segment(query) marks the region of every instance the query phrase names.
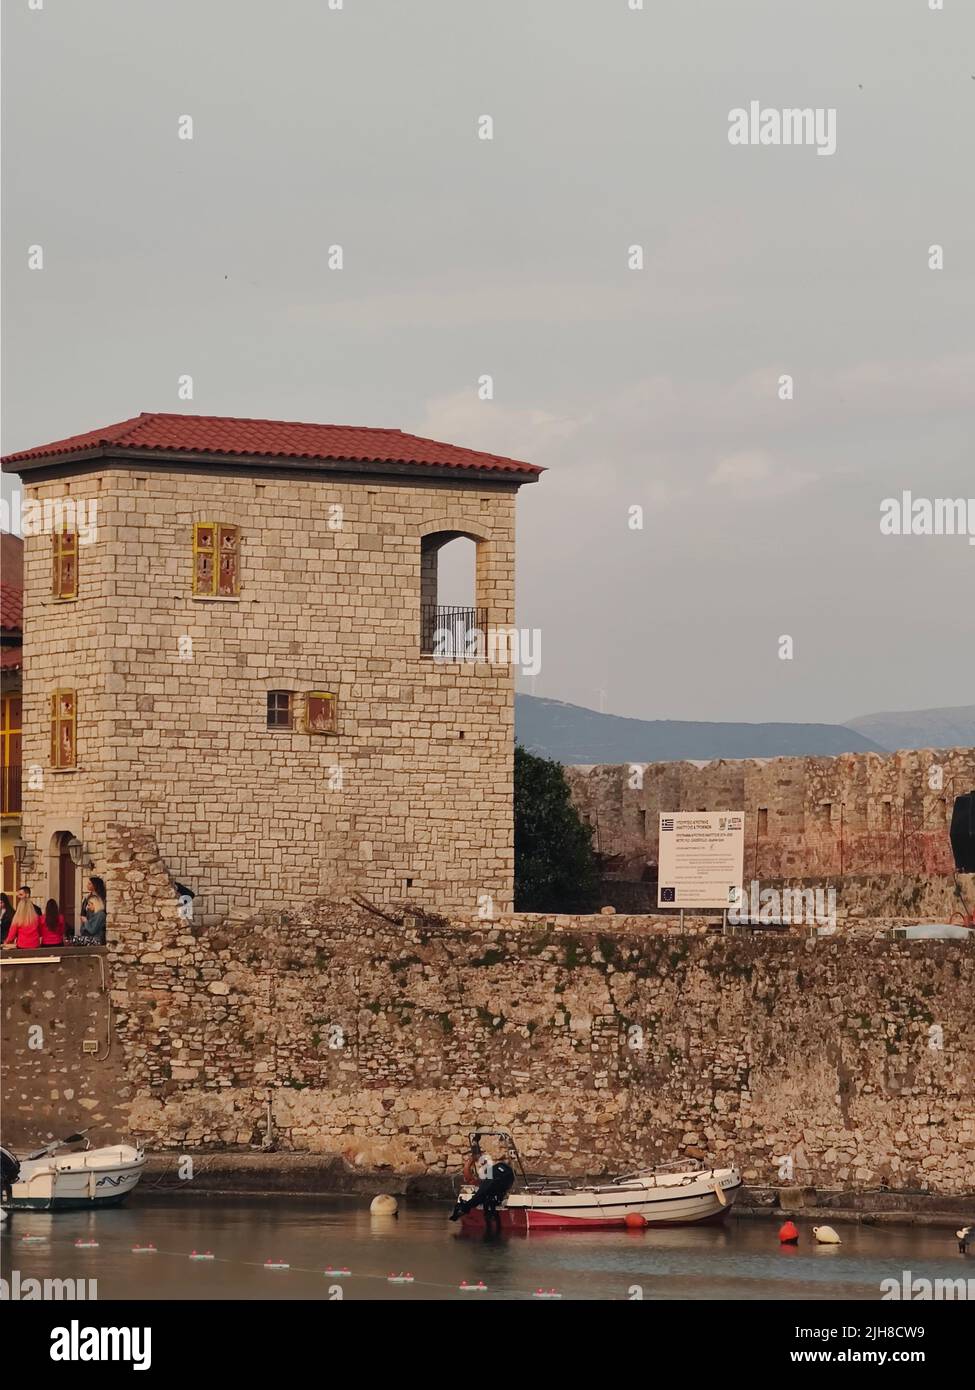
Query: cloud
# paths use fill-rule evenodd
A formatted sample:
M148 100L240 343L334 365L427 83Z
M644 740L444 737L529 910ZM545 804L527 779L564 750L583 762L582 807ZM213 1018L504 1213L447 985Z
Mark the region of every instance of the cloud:
M817 480L817 475L777 462L767 452L759 451L734 453L721 458L708 477L707 482L714 486L769 497L785 496L795 492Z

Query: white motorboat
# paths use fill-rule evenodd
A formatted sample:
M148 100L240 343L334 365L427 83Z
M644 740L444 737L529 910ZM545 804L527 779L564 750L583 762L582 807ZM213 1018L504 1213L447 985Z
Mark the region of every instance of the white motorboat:
M122 1203L137 1185L146 1161L142 1148L124 1144L92 1148L85 1139L85 1149L68 1152L57 1152L67 1145L84 1139L84 1132L52 1143L18 1161L8 1148L3 1151L4 1179L4 1207L10 1209L57 1210L112 1207Z
M499 1130L479 1130L471 1136L472 1154L482 1154L481 1138L493 1137L497 1144L496 1159L502 1150L513 1158L521 1172L521 1181L496 1206L501 1228L524 1231L547 1229L601 1229L626 1226L651 1227L690 1224L720 1220L728 1214L743 1184L736 1168L706 1165L694 1159L647 1167L600 1184L555 1180L529 1180L510 1132ZM484 1228L484 1218L481 1206L464 1213L462 1219L465 1228ZM477 1186L470 1181L460 1189L460 1201L467 1201L476 1195Z

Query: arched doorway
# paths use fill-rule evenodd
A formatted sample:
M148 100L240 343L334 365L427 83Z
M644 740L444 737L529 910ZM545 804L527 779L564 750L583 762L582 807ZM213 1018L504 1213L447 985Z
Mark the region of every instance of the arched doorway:
M78 871L70 855L69 845L74 837L71 831L59 831L52 836L50 852L49 895L57 900L60 910L64 917L68 936L74 937L76 925L76 899L78 879Z

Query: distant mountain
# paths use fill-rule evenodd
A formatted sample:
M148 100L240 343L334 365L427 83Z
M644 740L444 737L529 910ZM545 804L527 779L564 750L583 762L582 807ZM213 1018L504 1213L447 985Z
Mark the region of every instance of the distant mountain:
M884 747L851 726L821 724L696 722L664 720L647 721L610 715L558 701L518 693L516 697L516 738L531 752L568 764L593 764L811 755L828 756L846 752L887 751Z
M888 749L907 749L961 747L975 747L975 705L916 711L886 712L867 715L848 721L845 727L852 729Z

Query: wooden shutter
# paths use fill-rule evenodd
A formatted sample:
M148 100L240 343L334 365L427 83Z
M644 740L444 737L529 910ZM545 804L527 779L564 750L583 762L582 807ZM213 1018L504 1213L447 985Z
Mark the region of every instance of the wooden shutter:
M222 525L218 528L219 550L219 562L217 592L219 596L226 597L236 596L239 592L239 569L240 535L238 526Z
M51 765L55 768L68 768L76 766L76 695L74 690L60 689L51 694Z
M217 528L211 523L202 522L194 524L193 549L193 581L192 590L194 595L213 596L216 592L216 573L215 552Z
M337 731L337 701L334 693L324 692L312 692L306 695L306 731L311 734L333 733Z
M52 536L53 564L53 581L52 592L55 597L64 599L77 597L78 589L78 534L65 530Z

